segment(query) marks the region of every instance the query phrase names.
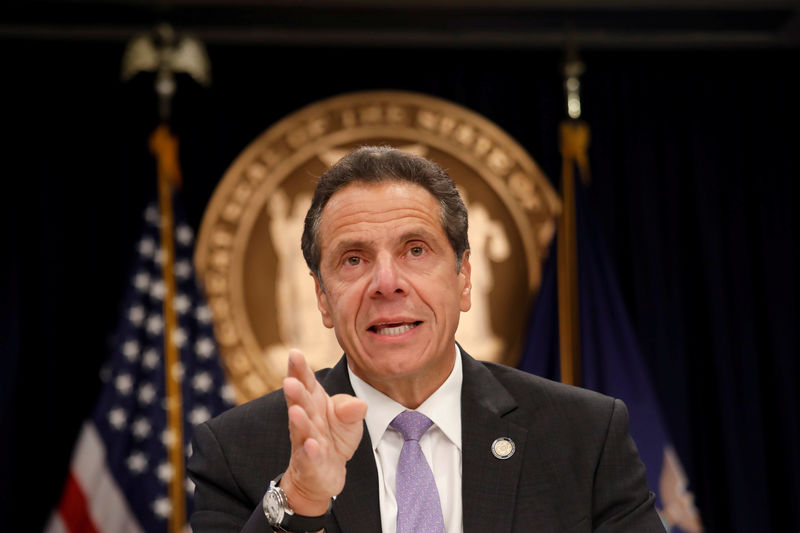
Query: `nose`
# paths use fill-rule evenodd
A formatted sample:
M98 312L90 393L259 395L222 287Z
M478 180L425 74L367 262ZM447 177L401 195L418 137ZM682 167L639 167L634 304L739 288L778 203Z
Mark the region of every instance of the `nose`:
M370 287L370 294L374 297L380 296L386 298L407 294L407 284L401 269L396 260L389 252L378 255L375 260Z

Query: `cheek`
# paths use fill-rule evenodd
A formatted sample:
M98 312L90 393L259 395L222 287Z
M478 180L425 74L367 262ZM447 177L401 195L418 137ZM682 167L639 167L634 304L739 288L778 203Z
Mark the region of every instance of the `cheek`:
M350 322L354 322L361 306L361 299L362 291L351 285L346 287L338 286L331 290L329 302L333 302L331 308L332 312L339 322L344 322L339 325L345 326Z

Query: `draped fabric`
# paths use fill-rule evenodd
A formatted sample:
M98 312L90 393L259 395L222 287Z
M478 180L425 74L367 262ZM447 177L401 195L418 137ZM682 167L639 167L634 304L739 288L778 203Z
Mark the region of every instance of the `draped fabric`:
M691 482L686 477L665 422L659 400L620 292L617 279L609 260L603 238L599 231L580 178L573 178L575 194L574 198L577 266L577 293L579 341L577 382L581 386L623 400L627 406L630 418L630 431L646 469L648 486L656 496L656 506L670 533L701 533L702 519L694 505ZM528 336L519 366L523 370L555 380L566 381L559 359L562 330L557 327L560 303L555 291L562 271L560 265L557 273L557 249L564 241L560 239L552 245L540 292L532 313Z
M800 57L798 50L686 50L675 51L583 50L586 73L581 77L583 118L591 125L592 204L668 428L691 483L708 532L800 531L800 368L798 338L798 166L797 157L800 85L791 74ZM0 512L7 523L38 531L58 498L76 435L101 386L97 377L121 299L139 215L152 191L153 164L145 142L158 119L151 77L122 85L118 77L124 42L21 41L5 36L0 41L7 62L11 143L5 153L4 193L0 195L3 252L0 307L2 360L0 420L6 436L0 443ZM559 175L558 124L563 117L560 50L513 48L477 49L365 48L249 46L215 43L209 46L214 82L209 90L179 78L172 119L181 143L184 197L189 223L196 232L207 201L226 168L255 137L279 119L309 103L344 91L383 88L414 90L446 98L487 116L519 141L552 179Z

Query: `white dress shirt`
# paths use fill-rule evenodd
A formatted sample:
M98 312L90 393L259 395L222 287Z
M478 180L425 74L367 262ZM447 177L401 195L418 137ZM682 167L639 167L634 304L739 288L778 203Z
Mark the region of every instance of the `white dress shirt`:
M452 372L442 385L416 409L433 421L433 425L420 439L419 443L432 470L439 494L446 533L463 533L462 498L461 425L461 390L463 375L460 351L456 345L456 359ZM356 396L368 403L368 409L365 420L373 448L377 469L382 533L396 533L397 504L395 496L397 464L404 441L400 433L389 425L395 416L406 410L404 406L375 389L353 373L348 366L349 378Z

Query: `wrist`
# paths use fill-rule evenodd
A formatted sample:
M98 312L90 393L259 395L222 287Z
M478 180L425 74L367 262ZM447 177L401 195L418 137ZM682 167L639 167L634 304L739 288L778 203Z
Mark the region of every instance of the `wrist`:
M288 469L281 477L277 484L285 493L290 507L295 513L306 516L319 516L328 512L332 504L332 497L326 497L322 499L308 496L294 483L291 474Z
M282 474L275 479L271 481L262 501L263 510L269 526L275 531L298 533L318 532L324 530L325 523L328 519L332 509L333 499L330 500L324 513L312 515L303 515L300 511L293 509L283 488L278 485L284 475Z

